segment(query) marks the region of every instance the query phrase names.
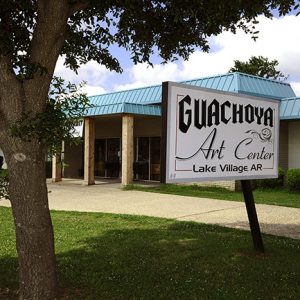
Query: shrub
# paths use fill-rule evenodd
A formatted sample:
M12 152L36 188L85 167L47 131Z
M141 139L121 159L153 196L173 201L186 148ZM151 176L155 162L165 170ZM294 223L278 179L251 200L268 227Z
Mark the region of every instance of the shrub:
M8 176L8 171L4 169L0 169L0 199L3 198L8 199L8 183L9 185Z
M261 179L256 181L256 184L257 188L266 189L270 189L283 187L284 185L285 171L281 168L279 168L278 171L278 178L266 179Z
M292 191L300 191L300 169L290 169L289 171L288 169L286 176L286 180L287 188Z

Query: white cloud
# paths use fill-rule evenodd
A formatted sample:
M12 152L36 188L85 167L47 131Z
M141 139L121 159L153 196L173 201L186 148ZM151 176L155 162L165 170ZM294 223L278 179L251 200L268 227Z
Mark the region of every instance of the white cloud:
M206 53L198 52L192 55L190 60L184 63L185 70L187 73L191 70L195 74L195 65L200 62L201 73L207 72L208 75L226 72L232 66L234 60L241 60L246 61L252 56L262 55L272 59L277 59L279 62L279 69L283 72L292 75L298 75L300 67L300 31L297 29L300 28L300 17L292 16L287 16L279 19L273 18L272 20L262 16L258 18L259 22L256 29L259 31L258 38L255 42L250 35L246 35L243 31L238 30L236 35L229 32L224 32L213 39L214 44L218 47L218 50L212 53Z
M81 66L77 74L73 71L69 69L64 66L64 58L60 56L56 64L55 73L56 76L60 76L66 80L77 84L82 81L86 81L88 85L98 87L102 87L100 86L104 84L107 79L114 74L103 66L94 61L90 61L86 64Z
M180 77L178 73L179 69L177 64L173 63L169 63L165 65L156 64L154 67L149 66L145 63L136 65L129 69L125 70L128 75L128 79L130 79L131 83L127 83L120 85L115 85L115 90L121 90L142 87L148 85L161 84L162 81L173 81L180 80Z
M82 94L83 93L86 93L88 97L89 96L92 96L106 93L107 92L104 88L96 86L86 85L81 89Z
M298 95L300 98L300 82L292 82L290 83L297 97Z
M256 42L252 39L250 35L246 35L243 31L238 30L236 35L229 32L225 32L211 39L212 45L217 46L208 53L204 53L201 51L196 51L190 56L189 60L179 63L169 63L165 65L154 65L154 68L149 67L145 64L140 64L133 66L125 71L123 75L126 80L126 84L116 84L113 89L118 90L140 87L148 85L161 83L162 81L171 80L175 81L216 75L226 73L233 65L233 60L241 60L246 61L252 56L262 55L271 59L277 59L279 63L278 69L282 71L285 75L290 75L289 79L293 82L293 87L299 91L300 77L300 29L300 17L292 16L286 16L282 18L273 18L272 20L261 16L257 27L259 37Z
M64 58L60 56L56 64L55 73L56 76L60 76L67 81L69 81L72 83L78 84L84 80L87 84L80 90L84 93L87 93L88 96L102 94L107 92L105 88L107 82L113 74L112 72L107 69L103 66L94 61L91 61L86 64L81 66L77 74L73 71L69 69L64 66Z

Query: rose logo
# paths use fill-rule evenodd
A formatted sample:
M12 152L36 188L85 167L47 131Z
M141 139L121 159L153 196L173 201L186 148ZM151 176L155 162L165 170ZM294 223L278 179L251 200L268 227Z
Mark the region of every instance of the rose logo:
M264 141L270 141L271 137L272 137L272 133L270 129L266 128L264 128L259 135L261 140Z

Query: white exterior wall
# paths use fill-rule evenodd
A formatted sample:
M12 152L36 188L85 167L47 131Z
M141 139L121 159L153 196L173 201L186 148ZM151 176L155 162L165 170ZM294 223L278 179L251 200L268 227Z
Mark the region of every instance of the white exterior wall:
M300 168L300 121L289 122L289 144L288 148L289 156L288 165L289 169L294 168Z

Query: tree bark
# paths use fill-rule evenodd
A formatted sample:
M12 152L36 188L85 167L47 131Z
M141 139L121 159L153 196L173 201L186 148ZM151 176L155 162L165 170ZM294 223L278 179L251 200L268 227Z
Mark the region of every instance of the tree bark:
M39 0L37 3L34 29L27 52L28 63L41 66L48 71L42 74L36 73L33 79L20 81L14 69L12 61L13 52L0 55L0 145L7 161L9 172L9 192L16 230L16 240L19 263L20 299L54 299L56 295L56 286L55 257L53 229L48 204L45 167L45 147L36 140L24 142L19 139L11 137L9 126L18 120L23 113L28 113L32 116L45 111L49 88L57 60L67 37L68 26L67 19L77 11L83 9L88 5L89 1L47 0Z
M16 241L19 263L20 298L24 300L27 299L55 299L56 295L56 283L54 240L53 230L48 203L45 169L45 149L38 141L26 142L18 141L14 140L12 147L13 151L6 151L9 171L10 190L9 191L16 231Z
M52 224L48 204L45 169L45 158L46 148L33 138L31 142L24 142L19 139L11 137L9 126L15 122L21 117L22 113L29 112L32 116L45 111L49 88L56 62L63 46L67 32L67 22L70 12L70 5L68 0L51 1L45 0L39 0L37 4L36 24L28 50L29 63L39 65L46 68L47 72L42 74L36 73L33 79L22 81L18 79L13 68L11 58L12 52L5 55L0 55L0 145L7 161L9 172L9 193L16 230L16 242L19 264L20 299L54 299L56 295L56 283L54 240Z

